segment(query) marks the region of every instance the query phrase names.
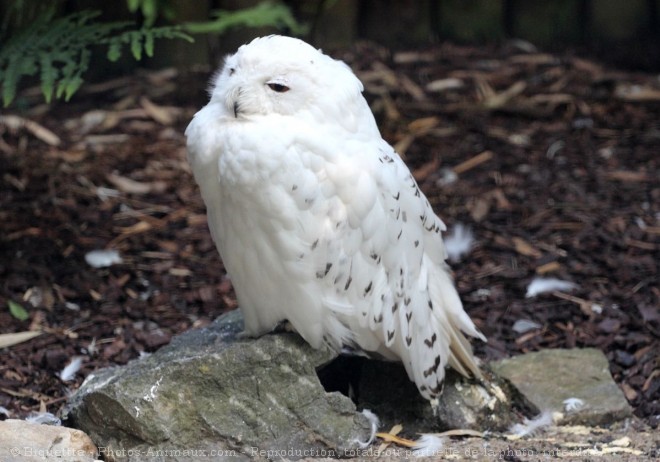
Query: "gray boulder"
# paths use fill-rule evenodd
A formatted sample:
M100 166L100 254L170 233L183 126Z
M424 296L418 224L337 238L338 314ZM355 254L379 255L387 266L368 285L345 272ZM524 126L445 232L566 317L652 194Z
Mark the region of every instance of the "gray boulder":
M359 409L370 409L382 420L381 430L386 431L394 424L402 424L407 435L453 429L504 431L527 416L537 415L539 409L565 410L567 423L602 424L630 415L630 408L609 375L606 358L596 350L549 350L500 361L491 365L493 372L485 370L485 382L468 381L449 370L439 406L434 410L419 394L400 364L343 356L335 360L336 355L327 349L313 350L295 333L276 333L256 339L240 337L243 325L240 311L235 311L220 318L207 328L190 331L174 338L170 344L150 356L132 362L125 366L99 370L90 375L70 401L67 411L67 423L86 432L99 447L99 451L108 461L161 460L291 460L313 457L346 457L359 453L360 441L367 441L371 434L371 423L345 394L351 395ZM567 410L564 400L577 397L585 403L583 408Z
M125 366L99 370L90 375L70 401L66 416L71 424L89 434L107 460L127 461L148 460L242 460L275 458L296 459L308 456L339 456L359 446L359 440L369 440L371 424L355 407L351 400L338 393L326 393L316 376L316 368L332 360L335 354L327 350L313 350L296 334L267 335L257 339L241 338L237 334L242 331L242 319L239 312L232 312L220 318L209 327L185 333L152 355L132 362Z
M611 376L607 359L601 351L593 348L583 349L550 349L514 357L489 364L494 372L510 381L527 399L540 409L560 413L560 418L557 423L563 424L606 425L632 416L632 409Z
M395 423L401 423L409 434L459 428L481 430L502 430L519 418L518 410L530 408L520 404L516 392L494 377L486 383L470 382L450 373L436 413L419 394L400 364L350 358L347 364L332 362L336 355L327 349L314 350L294 333L277 333L254 339L240 336L243 321L239 310L220 317L208 328L191 331L174 338L170 344L150 356L132 362L125 366L99 370L90 375L69 403L66 417L69 424L88 433L108 460L200 460L213 452L214 457L227 460L270 458L294 459L307 456L348 456L370 437L371 423L343 393L325 391L316 370L333 380L355 380L349 385L360 409L372 409L383 421L382 428L386 430Z

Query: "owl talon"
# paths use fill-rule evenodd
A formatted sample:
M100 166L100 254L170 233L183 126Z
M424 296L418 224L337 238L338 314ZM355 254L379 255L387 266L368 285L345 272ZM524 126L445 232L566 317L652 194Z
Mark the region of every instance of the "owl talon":
M242 332L237 333L235 338L238 340L244 340L253 338L254 337L247 332L248 331L242 331Z
M298 333L296 329L294 327L288 320L284 320L279 323L273 328L272 332L277 333Z
M434 398L430 400L433 416L436 417L438 416L439 406L439 402L438 398Z

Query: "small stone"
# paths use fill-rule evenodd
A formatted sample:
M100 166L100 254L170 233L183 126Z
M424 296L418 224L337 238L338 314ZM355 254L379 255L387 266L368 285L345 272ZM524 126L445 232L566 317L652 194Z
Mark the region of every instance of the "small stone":
M521 393L539 409L565 413L559 423L564 424L604 425L632 416L632 410L621 391L611 377L607 359L599 349L550 349L498 361L490 364L494 371L511 382ZM580 399L585 405L568 413L565 409L565 400Z
M621 322L614 318L606 318L598 324L598 329L602 332L610 334L615 333L619 331L621 326Z
M58 426L44 425L13 419L0 421L0 460L4 462L31 462L53 460L65 460L69 462L89 462L97 460L97 449L89 436L79 430Z
M634 356L622 350L615 350L615 358L616 362L624 367L628 368L635 364L636 360Z

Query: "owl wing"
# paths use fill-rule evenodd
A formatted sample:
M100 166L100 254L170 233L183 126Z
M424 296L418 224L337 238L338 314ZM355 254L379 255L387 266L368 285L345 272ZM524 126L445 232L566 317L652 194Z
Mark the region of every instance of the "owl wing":
M405 164L387 143L382 140L378 143L353 141L346 144L343 155L327 154L322 168L312 175L296 197L298 205L310 219L301 221L302 232L310 251L305 257L312 266L313 282L322 295L323 326L329 342L337 346L350 345L388 357L402 360L410 376L425 397L430 398L438 394L447 364L464 374L480 375L469 344L462 332L484 339L464 311L445 261L447 256L441 235L446 226L436 215Z

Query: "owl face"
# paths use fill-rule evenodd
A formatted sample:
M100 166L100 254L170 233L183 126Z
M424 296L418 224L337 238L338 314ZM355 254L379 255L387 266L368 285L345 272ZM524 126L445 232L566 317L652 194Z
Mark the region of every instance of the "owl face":
M239 48L236 53L227 57L223 67L215 79L210 103L222 105L224 116L239 120L251 119L255 116L277 114L287 116L296 116L304 114L327 118L329 108L341 107L350 112L352 101L361 100L362 85L344 62L334 60L302 41L287 37L271 36L255 39L250 43Z

